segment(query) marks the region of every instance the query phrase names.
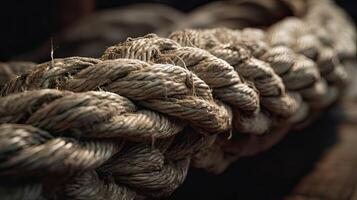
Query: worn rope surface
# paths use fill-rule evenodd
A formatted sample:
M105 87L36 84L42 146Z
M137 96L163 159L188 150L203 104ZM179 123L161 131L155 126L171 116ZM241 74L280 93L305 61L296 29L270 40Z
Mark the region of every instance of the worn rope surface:
M31 70L11 80L1 87L0 110L0 197L7 199L137 199L148 197L158 198L170 195L184 180L190 165L218 173L222 172L229 164L240 157L254 155L269 148L281 139L289 129L305 124L314 116L337 100L342 94L347 82L347 76L343 64L345 60L356 58L355 32L343 13L327 0L324 5L309 1L309 10L303 18L286 18L266 30L247 28L239 30L223 28L199 29L186 29L173 32L166 38L151 34L137 38L133 38L108 48L100 59L77 57L60 58L38 65ZM9 68L10 64L4 64L0 73L12 76L18 75L16 68ZM336 32L344 29L342 34Z

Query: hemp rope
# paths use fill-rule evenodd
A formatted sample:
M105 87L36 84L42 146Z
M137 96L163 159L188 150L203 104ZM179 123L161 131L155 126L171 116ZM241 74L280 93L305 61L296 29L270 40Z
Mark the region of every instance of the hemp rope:
M101 59L74 57L58 59L38 65L32 70L8 82L1 90L0 107L0 178L0 196L9 199L64 199L138 199L146 197L158 198L168 196L184 181L190 164L218 173L239 157L253 155L269 148L283 137L288 130L302 122L310 115L330 105L340 96L347 80L343 65L344 59L354 59L356 49L351 41L356 41L355 32L344 15L331 4L327 3L324 10L319 10L320 4L310 3L314 14L308 12L303 20L290 18L278 23L265 32L258 29L233 30L222 28L194 30L190 29L174 32L167 39L152 34L139 38L131 38L107 49ZM331 29L347 27L342 37L317 33L315 22L327 33ZM330 19L329 24L321 23L326 16ZM278 35L284 35L289 39L277 40ZM232 139L227 141L227 135L233 132ZM238 139L236 131L243 137Z

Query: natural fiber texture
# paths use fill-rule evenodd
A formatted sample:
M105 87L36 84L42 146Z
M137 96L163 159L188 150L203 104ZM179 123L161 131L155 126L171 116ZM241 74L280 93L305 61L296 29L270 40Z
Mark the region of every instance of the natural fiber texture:
M70 198L78 199L89 198L96 199L103 189L105 195L119 198L130 199L135 195L126 185L143 194L157 196L168 195L183 181L188 167L188 159L168 160L171 156L165 157L163 153L168 150L160 146L170 145L173 140L166 140L157 147L143 144L131 144L130 141L144 141L143 135L137 132L155 129L155 125L147 129L150 124L147 120L150 116L135 115L136 107L131 101L114 93L98 92L74 93L56 90L37 90L11 95L1 98L1 156L0 173L2 177L11 177L15 181L33 177L45 177L50 174L54 176L61 175L62 182L69 178L74 181L64 185L63 189ZM112 186L102 183L94 172L92 174L87 171L96 169L103 176L110 176L124 185L120 186L113 182ZM173 133L177 133L178 125L170 121L166 121L168 128ZM165 128L165 119L161 122L154 118L155 123L160 123L154 133L158 133ZM89 185L97 189L89 193L85 187ZM81 172L85 173L73 179L72 177ZM142 121L133 129L137 120ZM117 140L107 140L107 138L117 138ZM154 139L155 135L149 135ZM81 138L80 142L75 138ZM81 188L86 191L80 192ZM148 113L152 111L141 111ZM75 187L76 191L71 191Z
M182 47L178 44L170 39L162 38L152 34L150 34L142 38L130 39L125 42L107 49L102 58L107 59L127 58L132 59L139 59L147 62L158 63L163 63L174 64L190 70L205 82L211 88L214 95L219 99L229 104L237 106L240 109L247 111L254 111L258 109L259 105L259 100L256 92L246 84L244 84L232 66L223 60L220 59L201 49L192 47Z
M142 105L151 109L173 116L184 119L199 128L203 129L208 133L219 133L227 130L230 124L230 119L228 111L225 107L214 102L210 89L206 84L195 75L188 71L180 67L168 64L164 65L157 64L151 65L138 60L128 59L120 59L112 61L102 61L94 59L82 58L74 58L59 59L54 61L54 67L51 62L45 63L37 66L35 70L18 78L10 82L3 89L2 95L25 90L30 90L42 88L55 88L79 92L99 89L114 92L137 101Z
M280 140L291 129L306 124L323 109L335 102L342 94L348 79L343 64L346 59L355 59L356 49L351 43L356 41L355 32L345 16L332 4L327 2L323 5L311 2L307 5L309 9L303 18L286 18L266 30L247 28L239 30L224 28L202 29L187 29L176 31L166 38L151 34L137 38L133 38L108 48L100 59L77 57L61 58L37 65L32 70L15 77L2 87L0 101L0 196L4 199L24 198L35 199L139 199L147 197L159 198L170 195L184 180L190 165L218 173L224 171L230 163L243 156L252 156L269 148ZM280 7L266 4L255 7L253 3L246 3L243 7L248 10L252 8L274 10ZM327 35L328 31L345 28L343 34ZM246 17L254 21L261 19ZM329 11L320 10L320 6Z
M262 105L272 113L282 116L287 117L293 114L299 106L297 100L292 96L286 93L285 87L282 80L273 70L268 64L256 58L250 53L248 49L241 45L237 45L232 42L227 43L215 36L216 32L227 33L232 30L226 29L214 30L208 29L206 30L190 30L178 31L171 34L170 38L177 41L184 46L196 46L206 49L214 55L225 60L233 66L236 71L245 79L254 85L260 95ZM256 123L257 124L272 124L264 122L264 121L270 120L267 116L259 119L264 120ZM265 132L271 127L267 126L259 129L261 134ZM253 132L252 130L248 130L245 132Z
M19 75L20 75L33 68L36 64L31 62L21 62L18 61L14 62L0 63L0 88L2 88L6 83L7 82L12 79Z

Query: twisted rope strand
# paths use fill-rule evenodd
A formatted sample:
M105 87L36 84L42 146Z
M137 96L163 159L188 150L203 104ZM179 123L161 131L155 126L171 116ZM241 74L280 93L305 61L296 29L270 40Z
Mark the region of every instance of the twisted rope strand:
M87 58L74 58L58 59L54 60L55 66L51 66L51 62L45 63L39 66L33 71L13 80L3 88L2 93L4 95L20 91L25 89L56 88L77 92L101 89L107 91L114 92L140 102L140 104L151 109L173 116L186 120L190 122L199 128L204 129L206 133L217 133L225 131L229 128L230 121L229 112L225 107L214 102L210 89L204 82L195 75L179 66L158 64L152 65L137 60L129 59L123 59L103 61L95 60L98 64L89 63L81 64L80 60L87 60Z

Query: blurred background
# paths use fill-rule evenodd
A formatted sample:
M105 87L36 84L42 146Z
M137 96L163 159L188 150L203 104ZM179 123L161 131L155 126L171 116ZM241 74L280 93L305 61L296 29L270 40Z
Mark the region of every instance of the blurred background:
M199 7L213 1L206 0L38 0L34 1L20 0L5 0L0 2L0 20L2 28L0 34L0 60L5 61L16 59L42 61L49 59L50 39L52 37L54 41L55 55L61 57L71 55L81 54L84 56L94 56L97 54L88 50L82 49L73 50L74 46L79 47L78 43L90 40L103 43L105 45L110 45L129 36L136 36L143 35L150 32L157 32L159 28L165 27L178 21L183 21L184 15L194 11ZM337 3L341 6L356 20L357 16L356 1L352 0L338 0ZM162 7L153 7L146 9L132 7L138 3L152 3L163 5ZM237 16L226 16L227 19L241 18L238 13ZM89 17L96 12L103 12L95 17ZM282 17L292 13L279 13ZM267 22L269 25L269 15L265 15ZM125 11L128 6L133 10ZM248 25L253 26L250 20ZM105 11L112 12L106 14ZM102 24L107 22L107 26ZM237 13L241 12L238 8Z
M124 40L129 36L134 37L141 36L153 32L164 35L175 27L204 27L208 24L220 23L226 26L236 28L251 26L264 27L283 17L303 12L303 9L288 10L290 4L283 0L281 4L265 10L261 8L260 12L252 13L244 13L245 8L240 10L239 6L231 9L237 9L232 16L226 16L206 5L213 1L203 0L83 0L3 0L0 4L0 19L1 23L0 40L0 61L19 60L28 60L37 62L48 61L53 48L55 57L74 56L88 56L99 57L107 46ZM289 135L279 144L268 151L258 156L239 160L220 176L213 175L200 170L191 170L184 185L177 190L169 199L185 199L189 198L216 199L273 199L308 199L299 197L300 187L325 187L329 185L336 188L342 185L340 189L333 188L331 191L341 190L338 195L344 194L348 196L321 196L315 199L350 199L357 196L355 189L357 185L357 176L354 172L357 162L355 145L357 141L356 133L357 111L355 104L347 103L342 103L340 107L334 107L326 113L309 128ZM336 163L336 168L324 170L322 174L313 171L321 157L327 149L332 152L328 159L335 159ZM337 4L346 10L356 23L357 17L357 2L353 0L338 0ZM309 174L316 176L326 176L326 180L316 183L303 180L310 178ZM346 169L342 167L343 177L334 170L344 163L350 166ZM207 21L207 16L201 13L208 13L220 20ZM343 161L337 161L336 157L345 157ZM150 5L137 5L137 3L150 3ZM343 148L335 144L347 144ZM189 15L193 20L186 20ZM347 184L346 179L352 180Z

